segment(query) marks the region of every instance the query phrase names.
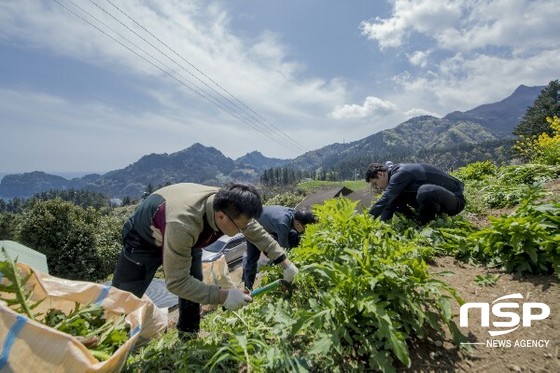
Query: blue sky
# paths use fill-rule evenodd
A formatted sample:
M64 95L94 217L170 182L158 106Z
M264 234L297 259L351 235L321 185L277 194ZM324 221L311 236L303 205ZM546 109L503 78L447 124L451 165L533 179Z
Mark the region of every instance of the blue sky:
M73 171L102 172L122 168L148 153L174 153L197 143L212 146L234 159L256 149L268 157L292 158L331 143L353 141L394 126L414 116L426 114L441 116L456 110L463 111L507 97L518 85L545 85L560 76L560 8L556 0L395 0L391 1L275 0L232 0L210 1L162 0L4 0L0 2L0 172L26 172L36 170L56 173Z

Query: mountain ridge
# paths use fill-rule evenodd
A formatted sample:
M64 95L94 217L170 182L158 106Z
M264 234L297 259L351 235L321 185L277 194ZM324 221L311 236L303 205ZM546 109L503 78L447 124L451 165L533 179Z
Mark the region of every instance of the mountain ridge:
M191 182L213 185L221 185L231 179L248 182L258 182L261 171L269 168L286 167L315 171L340 167L359 170L370 161L381 161L390 156L396 161L412 158L420 152L438 154L450 149L477 144L493 143L502 146L500 141L511 137L514 128L544 87L529 87L521 85L509 96L495 103L484 104L463 112L455 111L441 118L430 116L420 116L409 119L392 128L377 132L362 139L342 144L336 143L308 152L293 159L268 158L256 150L234 160L226 156L217 149L197 143L175 153L147 154L124 168L101 174L92 174L70 180L40 171L5 175L0 182L0 198L27 197L39 192L51 189L84 189L102 193L112 197L140 196L147 185L158 186L168 183Z

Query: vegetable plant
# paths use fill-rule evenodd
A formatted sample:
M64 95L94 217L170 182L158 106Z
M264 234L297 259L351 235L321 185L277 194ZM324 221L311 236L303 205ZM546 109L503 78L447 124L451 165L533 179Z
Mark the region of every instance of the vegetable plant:
M422 249L389 225L372 218L368 214L355 212L355 203L344 198L327 202L314 210L320 222L308 226L299 247L292 249L289 258L299 266L300 272L294 283L295 290L289 300L266 292L255 298L251 304L236 312L219 310L203 318L201 327L205 332L204 338L192 339L178 343L172 337L152 342L129 360L128 370L133 372L171 370L202 371L244 371L248 372L305 371L384 371L391 372L411 365L409 346L414 342L433 343L444 338L447 330L457 343L464 340L453 320L451 309L452 303L461 301L452 288L429 274ZM281 277L281 271L275 266L267 268L262 280L263 285Z

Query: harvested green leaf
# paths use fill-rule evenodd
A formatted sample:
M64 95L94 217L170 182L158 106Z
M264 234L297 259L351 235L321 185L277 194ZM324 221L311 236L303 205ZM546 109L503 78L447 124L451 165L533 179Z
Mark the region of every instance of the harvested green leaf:
M4 247L1 248L2 253L6 260L0 262L0 272L2 276L8 279L9 283L4 282L0 283L0 300L5 301L10 308L19 313L25 314L30 319L35 320L35 314L31 311L43 301L31 302L30 299L34 291L25 289L24 285L32 275L32 272L24 278L21 278L19 271L16 265L16 261L12 261Z
M43 300L32 302L33 289L26 285L33 272L22 278L15 262L11 259L3 247L2 252L7 261L0 261L0 271L5 280L0 283L0 300L5 301L10 308L16 312L26 315L30 319L40 322L52 328L73 336L91 351L94 356L100 361L109 359L116 350L128 340L130 327L125 319L125 315L118 315L110 319L106 318L104 309L99 305L95 304L83 305L76 303L74 309L67 315L59 309L51 308L43 315L32 312Z

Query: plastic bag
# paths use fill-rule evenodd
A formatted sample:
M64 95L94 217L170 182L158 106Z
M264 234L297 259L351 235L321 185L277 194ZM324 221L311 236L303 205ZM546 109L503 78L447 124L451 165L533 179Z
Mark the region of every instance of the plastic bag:
M211 262L203 262L203 281L208 284L213 285L217 285L224 289L230 289L235 287L234 283L231 278L229 273L229 269L224 254L216 260ZM210 305L202 305L202 311L206 313L216 309L218 305Z
M84 345L72 336L49 327L15 312L4 304L0 304L0 371L27 372L107 372L120 371L125 365L128 355L135 346L163 333L167 326L167 316L146 296L140 299L130 293L109 286L88 282L66 280L35 271L25 264L17 263L22 278L33 271L33 273L25 286L35 286L31 301L45 300L34 310L35 314L54 308L67 313L75 307L75 302L86 304L96 303L103 307L108 317L114 314L125 314L130 327L129 339L106 361L99 362Z
M203 262L203 281L208 284L217 285L224 289L230 289L235 287L235 286L229 274L229 270L224 254L217 259L211 262Z

